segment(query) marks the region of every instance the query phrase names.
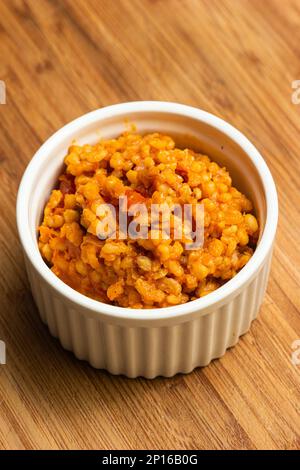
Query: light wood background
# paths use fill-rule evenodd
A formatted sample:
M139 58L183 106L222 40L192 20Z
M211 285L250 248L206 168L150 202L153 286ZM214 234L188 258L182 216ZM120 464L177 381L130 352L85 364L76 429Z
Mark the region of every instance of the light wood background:
M7 105L0 105L0 339L7 343L7 364L0 366L0 448L9 449L53 448L214 449L293 449L300 448L300 424L299 405L300 367L291 364L292 343L300 337L300 272L300 220L299 211L300 105L291 104L292 81L300 78L300 0L97 0L0 0L0 79L5 81L7 89ZM263 154L276 180L280 202L280 221L269 286L259 318L237 346L207 368L169 379L131 380L94 370L65 352L40 321L29 289L15 223L15 202L18 185L25 167L40 144L65 123L93 109L117 102L150 99L175 101L200 107L226 119L247 135Z

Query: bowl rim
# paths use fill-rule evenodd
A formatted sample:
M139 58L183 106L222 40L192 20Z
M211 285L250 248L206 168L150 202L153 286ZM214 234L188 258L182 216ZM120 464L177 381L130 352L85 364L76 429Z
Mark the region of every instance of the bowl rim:
M21 180L18 192L16 211L18 232L23 249L29 260L44 281L63 297L85 309L114 319L150 322L185 317L191 314L201 315L227 300L244 287L260 268L272 247L276 232L278 215L278 203L276 187L268 166L261 155L252 143L237 129L219 117L200 109L182 104L172 102L154 101L134 101L112 105L92 111L72 121L61 128L46 140L33 156L26 169ZM105 118L121 116L127 113L130 114L136 112L152 112L165 113L194 118L217 129L228 137L243 149L254 165L261 180L266 200L266 219L264 229L259 243L252 257L245 266L236 276L208 295L181 305L147 309L134 309L110 305L90 298L78 292L66 284L53 273L46 264L33 240L29 220L29 204L31 193L32 181L38 172L44 154L48 154L57 145L61 138L67 138L80 129L85 126Z

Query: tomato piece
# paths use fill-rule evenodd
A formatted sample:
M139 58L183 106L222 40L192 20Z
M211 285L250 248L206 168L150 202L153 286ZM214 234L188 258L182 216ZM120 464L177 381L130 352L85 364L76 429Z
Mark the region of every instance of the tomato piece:
M143 195L136 191L131 189L127 189L125 192L125 194L127 198L127 206L129 209L132 205L136 204L140 204L145 203L146 199Z
M180 166L180 164L177 164L177 166L175 172L180 176L183 178L184 182L187 182L188 180L188 170L184 167Z
M74 194L76 190L75 184L74 181L74 177L75 176L66 174L64 175L63 175L59 178L60 182L59 188L63 195L66 194Z

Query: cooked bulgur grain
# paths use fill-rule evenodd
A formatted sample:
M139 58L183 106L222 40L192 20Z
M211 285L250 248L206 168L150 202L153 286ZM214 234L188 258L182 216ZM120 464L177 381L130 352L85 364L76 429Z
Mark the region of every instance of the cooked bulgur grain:
M44 211L44 218L39 230L39 247L42 255L56 275L74 289L96 300L124 307L137 308L165 307L183 303L208 294L233 277L249 260L257 243L258 233L258 222L253 214L251 201L233 186L228 171L210 160L208 156L197 153L189 149L179 150L170 136L155 134L142 136L132 133L125 133L116 139L101 141L95 145L71 145L65 160L65 169L59 180L59 188L53 190ZM98 219L97 206L106 203L118 206L118 197L126 194L129 206L143 202L148 206L152 203L204 205L204 244L202 248L188 251L183 240L163 239L160 229L151 239L100 240L96 235ZM179 223L174 219L173 224Z

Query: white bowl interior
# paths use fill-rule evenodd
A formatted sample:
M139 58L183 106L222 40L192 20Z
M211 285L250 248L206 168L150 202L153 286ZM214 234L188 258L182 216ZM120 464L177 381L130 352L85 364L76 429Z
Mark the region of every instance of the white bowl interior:
M40 161L40 169L36 174L36 179L32 181L32 186L30 194L29 213L29 221L32 236L37 244L37 227L41 220L44 206L52 190L63 167L63 160L69 146L74 141L80 144L93 144L102 139L117 137L133 123L139 133L159 132L168 134L174 137L177 146L181 148L188 147L207 154L214 160L229 170L233 180L233 185L246 194L254 203L255 211L260 223L260 238L262 234L266 218L266 200L264 188L257 169L247 154L239 145L220 130L206 123L192 117L179 115L167 112L147 111L139 112L125 112L116 116L104 118L99 121L84 123L79 130L70 130L65 133L61 131L61 138L56 140L50 151L42 155Z

